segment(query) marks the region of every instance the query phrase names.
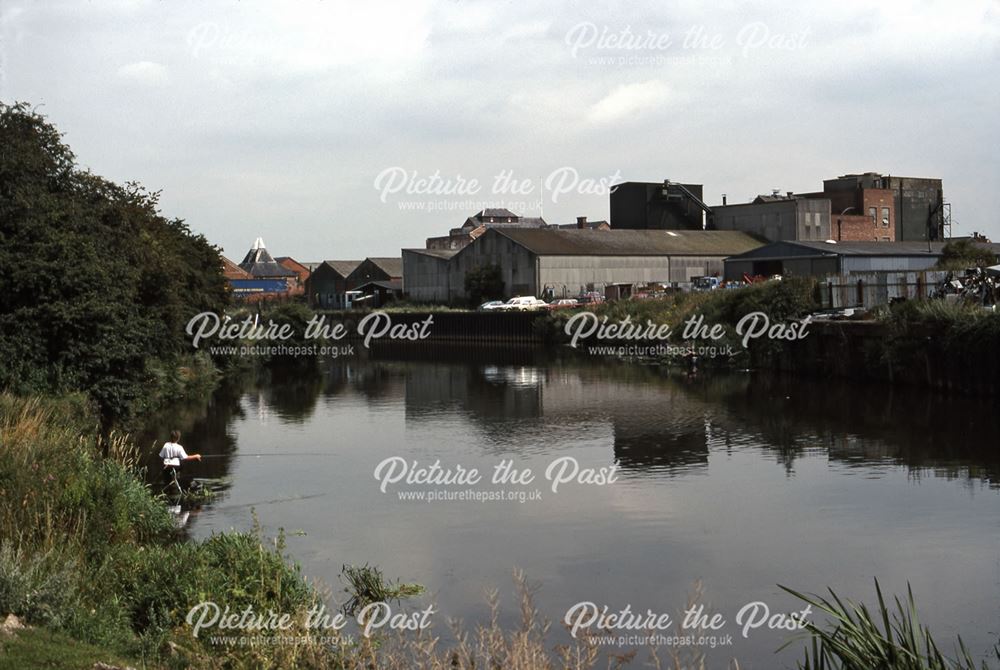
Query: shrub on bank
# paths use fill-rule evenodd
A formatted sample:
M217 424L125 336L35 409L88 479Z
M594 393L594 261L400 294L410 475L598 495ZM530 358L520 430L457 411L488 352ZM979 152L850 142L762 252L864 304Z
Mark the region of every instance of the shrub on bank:
M782 352L782 342L761 337L751 342L748 349L744 349L735 331L736 326L743 317L755 312L762 312L773 323L783 322L802 317L818 310L820 306L815 279L806 277L792 277L779 281L764 282L740 288L697 293L679 292L659 299L621 300L596 305L591 310L600 318L607 318L608 322L620 322L629 317L632 323L643 324L647 323L671 325L673 333L670 343L676 345L683 344L681 336L684 324L689 318L701 316L705 325L710 328L717 324L724 326L726 335L717 341L694 339L687 343L730 347L737 355L725 360L725 364L739 366L750 364L766 364L768 360ZM539 326L548 342L564 343L569 340L564 330L566 322L580 310L564 310L552 314Z
M258 533L221 534L201 542L182 542L164 500L150 491L135 466L136 456L125 440L116 437L106 442L92 437L95 418L79 395L62 400L23 399L0 394L0 499L11 502L0 507L0 617L12 612L30 623L61 630L75 638L129 654L157 657L192 606L204 600L263 611L300 612L315 596L297 569L282 557L283 543L267 545Z

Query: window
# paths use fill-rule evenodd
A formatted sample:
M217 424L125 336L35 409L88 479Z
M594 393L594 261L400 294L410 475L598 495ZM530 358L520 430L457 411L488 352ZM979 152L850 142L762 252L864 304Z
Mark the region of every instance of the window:
M869 207L868 214L873 224L873 225L877 225L876 219L877 215L877 207Z
M890 215L888 207L881 207L881 223L882 227L889 227Z
M881 237L881 241L885 242L889 242L890 240L890 238L886 236Z

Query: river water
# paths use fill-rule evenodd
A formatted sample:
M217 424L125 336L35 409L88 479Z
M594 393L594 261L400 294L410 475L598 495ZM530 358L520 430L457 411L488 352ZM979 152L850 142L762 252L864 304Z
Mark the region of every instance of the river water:
M504 623L519 621L511 574L518 567L540 585L535 605L556 624L552 644L567 639L558 623L577 602L673 615L675 635L688 597L700 582L702 603L727 621L716 640L733 642L709 651L710 669L735 656L743 668L793 667L803 646L774 655L790 633L763 627L743 634L736 615L747 602L764 602L773 613L799 611L803 606L776 585L873 601L875 577L886 592L903 595L911 584L923 619L948 650L959 632L975 656L985 657L1000 632L1000 425L993 402L938 397L882 387L756 378L748 374L691 377L636 365L535 359L529 354L465 362L456 354L450 362L359 359L326 362L316 370L277 370L219 388L208 404L186 407L159 419L158 434L179 425L187 449L217 456L193 467L198 476L228 481L226 491L187 520L192 537L250 527L252 508L269 535L285 528L289 553L308 575L339 591L342 565L375 563L390 577L422 583L430 591L418 604L435 601L434 630L447 639L449 618L460 618L469 626L486 621L485 589L500 588ZM477 469L484 480L474 485L387 484L383 493L374 471L385 459L404 459L408 466ZM552 462L610 476L611 482L568 481L553 491L545 473ZM530 484L490 482L495 468L503 465L536 475ZM504 496L514 500L425 500L430 494L460 496Z

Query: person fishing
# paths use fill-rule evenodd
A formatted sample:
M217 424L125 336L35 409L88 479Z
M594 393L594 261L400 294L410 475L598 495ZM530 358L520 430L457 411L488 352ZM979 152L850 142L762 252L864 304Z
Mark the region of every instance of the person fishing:
M163 462L163 478L168 485L172 483L176 484L179 490L183 492L178 476L182 463L186 461L200 461L202 457L198 454L188 454L179 441L181 437L180 431L174 430L170 434L171 442L165 442L159 453L159 457Z

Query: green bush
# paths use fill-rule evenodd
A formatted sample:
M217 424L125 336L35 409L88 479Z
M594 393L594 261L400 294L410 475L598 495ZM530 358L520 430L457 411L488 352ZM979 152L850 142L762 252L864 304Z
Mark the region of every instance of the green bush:
M13 611L30 623L58 627L65 624L75 602L74 563L66 561L52 551L36 555L30 555L14 547L13 542L0 542L0 615Z
M204 311L221 311L229 302L218 249L180 220L163 217L158 209L158 194L133 183L117 185L80 168L58 130L26 104L0 105L0 263L0 387L22 394L84 391L98 402L104 415L115 418L131 416L160 391L149 366L178 366L180 356L190 351L184 328L191 316Z

